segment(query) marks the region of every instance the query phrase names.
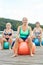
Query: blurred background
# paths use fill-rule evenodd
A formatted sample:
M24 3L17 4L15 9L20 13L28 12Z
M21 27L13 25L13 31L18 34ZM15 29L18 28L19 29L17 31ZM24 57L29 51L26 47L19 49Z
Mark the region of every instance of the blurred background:
M33 29L35 25L35 22L38 21L40 22L42 29L43 27L43 0L0 0L0 31L3 31L7 22L10 22L12 24L12 28L15 32L16 31L18 26L22 24L21 22L23 17L27 17L28 18L28 22L29 24L32 28Z

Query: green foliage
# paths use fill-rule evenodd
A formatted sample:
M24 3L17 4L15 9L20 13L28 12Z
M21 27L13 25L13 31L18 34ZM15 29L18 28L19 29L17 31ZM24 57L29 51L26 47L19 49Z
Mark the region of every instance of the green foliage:
M16 31L18 26L22 24L22 22L17 20L8 19L2 18L0 18L0 31L3 31L5 29L6 25L6 23L10 22L12 24L12 28L15 32Z
M18 26L22 24L22 22L17 20L8 19L2 18L0 18L0 31L3 31L5 29L6 25L6 23L10 22L12 24L12 28L15 32L16 31ZM29 23L28 25L32 27L32 29L34 29L35 25L36 24ZM43 28L43 25L40 26Z
M32 30L34 29L35 25L35 24L30 23L27 25L31 26Z
M30 23L27 25L31 26L32 30L34 29L35 25L35 24ZM42 29L43 29L43 25L40 25Z

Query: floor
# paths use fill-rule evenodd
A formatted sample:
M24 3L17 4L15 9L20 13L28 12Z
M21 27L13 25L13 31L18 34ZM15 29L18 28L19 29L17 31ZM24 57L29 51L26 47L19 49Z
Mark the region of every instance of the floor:
M34 56L32 57L28 55L24 55L26 56L22 55L20 57L20 55L17 57L12 57L14 58L10 57L13 55L13 51L11 50L0 50L0 65L43 65L43 47L36 47L36 52Z

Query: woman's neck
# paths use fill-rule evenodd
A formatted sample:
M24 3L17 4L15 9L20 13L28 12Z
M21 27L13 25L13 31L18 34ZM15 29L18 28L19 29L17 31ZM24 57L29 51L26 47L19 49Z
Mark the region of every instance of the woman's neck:
M6 28L6 30L11 30L8 28Z
M38 29L41 27L36 27Z
M27 27L28 25L27 24L23 24L22 26Z

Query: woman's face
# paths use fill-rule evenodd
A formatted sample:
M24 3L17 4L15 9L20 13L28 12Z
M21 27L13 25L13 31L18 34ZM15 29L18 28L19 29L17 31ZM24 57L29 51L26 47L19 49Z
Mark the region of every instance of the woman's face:
M27 24L28 22L27 18L23 18L22 22L23 24Z
M38 23L36 23L36 27L40 27L40 24Z
M7 30L8 29L11 29L11 25L6 25Z

